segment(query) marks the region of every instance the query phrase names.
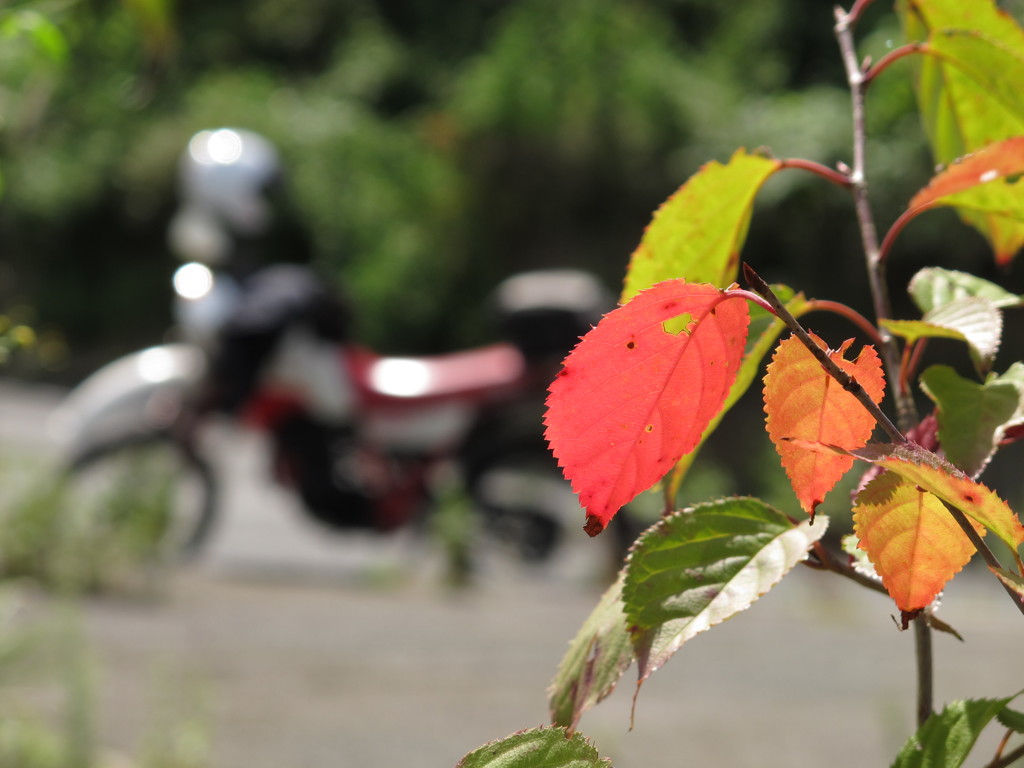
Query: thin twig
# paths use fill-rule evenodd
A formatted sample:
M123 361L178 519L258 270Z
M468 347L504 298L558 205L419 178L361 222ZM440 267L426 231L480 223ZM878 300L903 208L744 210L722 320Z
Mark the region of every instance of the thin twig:
M905 390L909 392L910 381L913 377L921 362L924 352L928 345L928 341L927 337L923 337L913 344L901 374L901 385Z
M901 432L890 420L859 383L849 374L838 366L829 356L827 351L816 343L794 317L782 304L765 281L745 262L743 269L746 280L756 292L760 294L768 301L775 313L790 329L818 361L830 376L836 380L843 389L851 393L869 412L878 424L895 443L903 444L908 441Z
M841 316L849 320L859 328L876 345L881 346L883 342L877 328L865 317L848 306L839 302L827 300L812 299L807 303L806 311L828 311Z
M885 278L885 263L881 258L877 232L869 201L866 174L865 74L858 62L853 39L852 29L867 3L857 2L848 14L837 7L835 11L835 34L840 50L851 94L853 129L853 166L850 173L851 189L865 256L869 283L877 321L891 316L891 305ZM892 334L882 328L880 332L883 340L880 352L890 381L898 377L900 356L896 341ZM916 411L912 398L900 393L897 388L895 399L898 422L903 430L909 430L917 420Z
M984 768L1006 768L1024 756L1024 745L1021 745L998 759L991 762Z
M993 761L1000 759L1010 739L1014 735L1014 730L1008 728L997 746L996 751L993 757Z
M860 16L873 1L874 0L856 0L850 12L846 15L847 23L851 26L855 25Z
M915 654L917 669L916 677L918 686L917 699L917 722L920 727L933 713L933 677L932 672L933 666L932 635L927 616L923 613L916 617L913 623L915 640Z
M1002 565L975 529L967 517L961 510L944 500L940 499L954 519L977 549L986 563L992 568L1003 569ZM996 579L1010 597L1018 609L1024 615L1024 604L1017 593L1001 579Z
M813 549L821 565L826 569L882 594L887 594L887 591L882 583L857 570L851 565L835 557L819 541L814 544Z
M923 44L914 42L898 47L888 53L872 66L864 73L864 85L866 86L892 64L897 61L909 55L918 53L925 48Z
M880 264L886 263L893 244L897 236L900 234L907 224L919 215L934 206L931 204L924 204L905 211L898 217L887 232L878 251L877 259Z
M891 303L885 278L885 262L881 257L876 226L870 205L866 172L866 148L867 142L865 93L869 79L858 61L853 36L853 29L870 0L856 0L848 14L836 6L834 33L839 46L851 94L853 130L853 166L850 173L851 189L860 231L876 319L880 326L883 319L891 316ZM925 712L931 714L934 676L930 636L931 630L923 619L918 619L915 623L917 669L917 711L919 720ZM879 327L883 342L880 351L890 381L899 381L901 357L895 337L885 327ZM917 422L916 409L912 395L901 386L895 386L893 394L898 422L902 430L909 431ZM904 442L900 430L892 428Z
M789 168L805 170L815 174L843 188L851 188L851 182L849 176L845 173L828 167L816 162L808 160L796 158L784 159L780 161L780 168Z

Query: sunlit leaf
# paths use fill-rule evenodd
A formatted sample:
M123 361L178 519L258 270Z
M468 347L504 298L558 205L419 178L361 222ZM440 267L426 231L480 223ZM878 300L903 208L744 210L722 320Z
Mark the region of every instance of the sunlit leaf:
M944 165L994 142L1024 134L1024 116L1002 96L1009 91L1021 88L1021 84L1015 80L992 86L991 77L979 77L978 73L964 71L950 58L937 55L917 57L917 92L919 105L935 161ZM1016 58L1024 58L1024 34L1014 19L1000 10L992 0L902 0L898 3L908 40L924 41L931 36L930 46L941 46L953 39L952 30L965 31L977 40L983 39ZM1024 223L996 214L960 209L962 218L983 233L992 245L999 263L1008 263L1024 243ZM983 55L978 67L991 60ZM1002 77L1007 73L995 72L995 78Z
M1005 290L999 285L967 273L935 267L921 269L911 280L907 289L921 313L926 313L938 307L961 299L974 297L984 299L997 308L1020 306L1024 301L1021 297Z
M568 357L550 389L545 419L547 438L553 452L587 511L587 530L592 536L600 532L618 509L666 475L685 453L691 452L726 399L739 369L747 334L748 312L746 303L710 285L675 280L660 283L604 317L581 341Z
M726 165L713 161L706 164L668 199L655 213L630 261L621 300L625 302L641 291L661 281L682 277L693 283L705 282L723 288L734 282L738 271L739 253L747 232L754 199L763 182L781 166L778 160L738 150Z
M610 768L611 761L601 757L595 748L580 734L567 732L563 727L541 727L514 733L502 739L491 742L469 753L457 764L456 768Z
M955 300L937 307L927 313L920 321L883 319L880 324L892 333L905 339L911 343L923 338L948 338L961 340L967 343L973 361L980 374L984 374L990 369L1001 342L1003 322L1002 313L985 298L969 297Z
M725 415L746 392L757 377L764 357L786 327L784 323L759 305L753 304L749 306L750 312L749 336L739 372L721 409L705 430L698 446L688 453L677 463L670 476L668 497L674 500L682 482L697 456L701 447L718 426ZM774 285L771 289L794 317L799 318L807 312L810 305L802 293L796 294L786 286Z
M1015 51L1011 46L976 29L964 29L942 28L931 32L922 52L942 58L973 81L984 92L1004 105L1013 114L1024 115L1024 96L1017 86L1024 81L1024 48ZM1024 37L1020 41L1024 46Z
M851 533L843 536L841 540L841 548L843 552L849 556L852 567L860 574L876 581L882 581L879 576L866 551L860 547L860 541L856 534Z
M875 428L875 420L859 401L828 374L798 338L791 336L778 345L765 377L764 397L768 433L777 450L802 508L810 515L854 462L850 457L805 450L792 439L820 442L850 449L865 446ZM856 379L876 403L881 401L884 390L884 377L880 360L872 347L865 346L855 362L843 357L853 341L849 339L838 351L829 351L829 357L845 371ZM822 349L827 348L820 338L811 336Z
M976 549L938 498L893 473L884 473L870 482L857 496L854 508L854 530L887 591L902 612L908 613L917 611L929 605L952 577L970 560Z
M990 567L990 570L1004 583L1020 596L1020 598L1024 603L1024 579L1021 575L1002 568L996 568Z
M606 591L569 646L549 690L549 705L553 723L574 729L582 713L609 695L634 658L622 597L622 588L624 576L623 571L614 584Z
M1021 405L1024 392L1024 364L1017 362L1005 377L991 377L983 384L960 376L951 366L939 365L931 366L921 376L922 389L936 403L939 428L938 436L947 458L968 475L974 477L985 467L999 445L1007 428L1022 420Z
M806 558L809 547L824 534L828 519L822 516L812 525L808 520L794 526L787 517L755 498L733 498L705 504L665 517L637 540L627 565L623 597L636 648L641 683L657 670L689 639L744 610L777 583L793 567Z
M893 768L957 768L963 764L981 732L990 721L1000 713L1015 696L1005 698L958 701L951 702L940 712L932 715L904 745L893 764Z
M952 206L1024 220L1024 186L1019 183L1024 167L1024 136L1017 136L984 147L973 153L957 160L937 173L926 187L918 192L907 205L909 210L924 209L936 206Z
M1009 506L992 490L972 480L951 464L917 445L873 445L847 452L856 457L897 473L906 480L919 486L937 496L992 532L1015 551L1024 541L1024 527Z

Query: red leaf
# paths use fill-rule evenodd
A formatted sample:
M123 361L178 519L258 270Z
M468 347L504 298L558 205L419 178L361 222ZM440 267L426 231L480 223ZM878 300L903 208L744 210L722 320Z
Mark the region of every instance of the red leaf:
M817 506L852 465L852 457L807 449L793 440L823 443L851 450L865 446L875 426L874 419L852 394L844 390L825 370L798 338L792 336L780 343L765 376L764 398L768 433L777 450L802 508L812 517ZM843 357L853 340L847 340L838 351L829 351L829 357L861 384L875 402L880 402L884 389L884 378L880 361L873 347L865 346L856 361L848 361ZM823 349L827 348L822 340L812 334L812 339Z
M621 507L662 478L681 457L697 445L705 428L721 407L739 370L747 334L748 312L745 301L729 300L729 293L710 285L671 280L653 286L603 318L568 356L550 389L545 420L549 445L587 510L587 533L597 535Z

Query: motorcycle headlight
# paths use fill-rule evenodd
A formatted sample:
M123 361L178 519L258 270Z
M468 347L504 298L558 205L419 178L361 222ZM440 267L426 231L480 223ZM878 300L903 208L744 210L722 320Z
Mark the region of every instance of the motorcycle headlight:
M214 281L214 275L208 267L198 262L190 262L178 268L173 277L173 284L176 294L180 297L187 300L198 300L209 294L213 287Z

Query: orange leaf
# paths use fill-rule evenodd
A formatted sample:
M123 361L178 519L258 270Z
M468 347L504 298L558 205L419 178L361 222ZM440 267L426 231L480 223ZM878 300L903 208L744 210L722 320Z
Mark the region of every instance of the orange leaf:
M747 334L748 312L745 300L729 300L729 293L709 285L673 280L657 284L606 316L582 340L564 362L563 367L550 388L545 419L546 435L555 456L587 510L587 530L592 536L600 532L619 508L662 478L682 456L696 447L706 427L722 406L739 369Z
M1017 136L985 147L954 162L936 174L927 186L916 193L908 205L908 210L927 208L936 205L956 205L1013 217L1021 218L1023 206L1020 193L1013 184L994 184L1001 179L1016 180L1024 170L1024 136Z
M852 394L844 390L825 370L798 338L791 336L779 344L765 377L764 397L768 433L777 450L802 508L812 517L817 506L852 465L853 457L808 449L791 440L823 443L850 450L862 447L867 443L875 426L874 419ZM838 351L829 351L829 357L860 384L877 404L881 400L884 390L884 376L879 358L873 347L865 346L856 361L845 360L844 355L853 339L845 342ZM811 334L812 338L822 349L826 348L823 340Z
M911 201L907 208L913 208L934 202L944 197L1024 171L1024 137L1019 136L987 146L976 152L959 159L937 174L926 187L918 192Z
M858 495L854 509L854 530L888 592L904 615L915 612L929 605L952 577L968 562L975 551L974 546L938 498L891 472L886 472L870 482Z

